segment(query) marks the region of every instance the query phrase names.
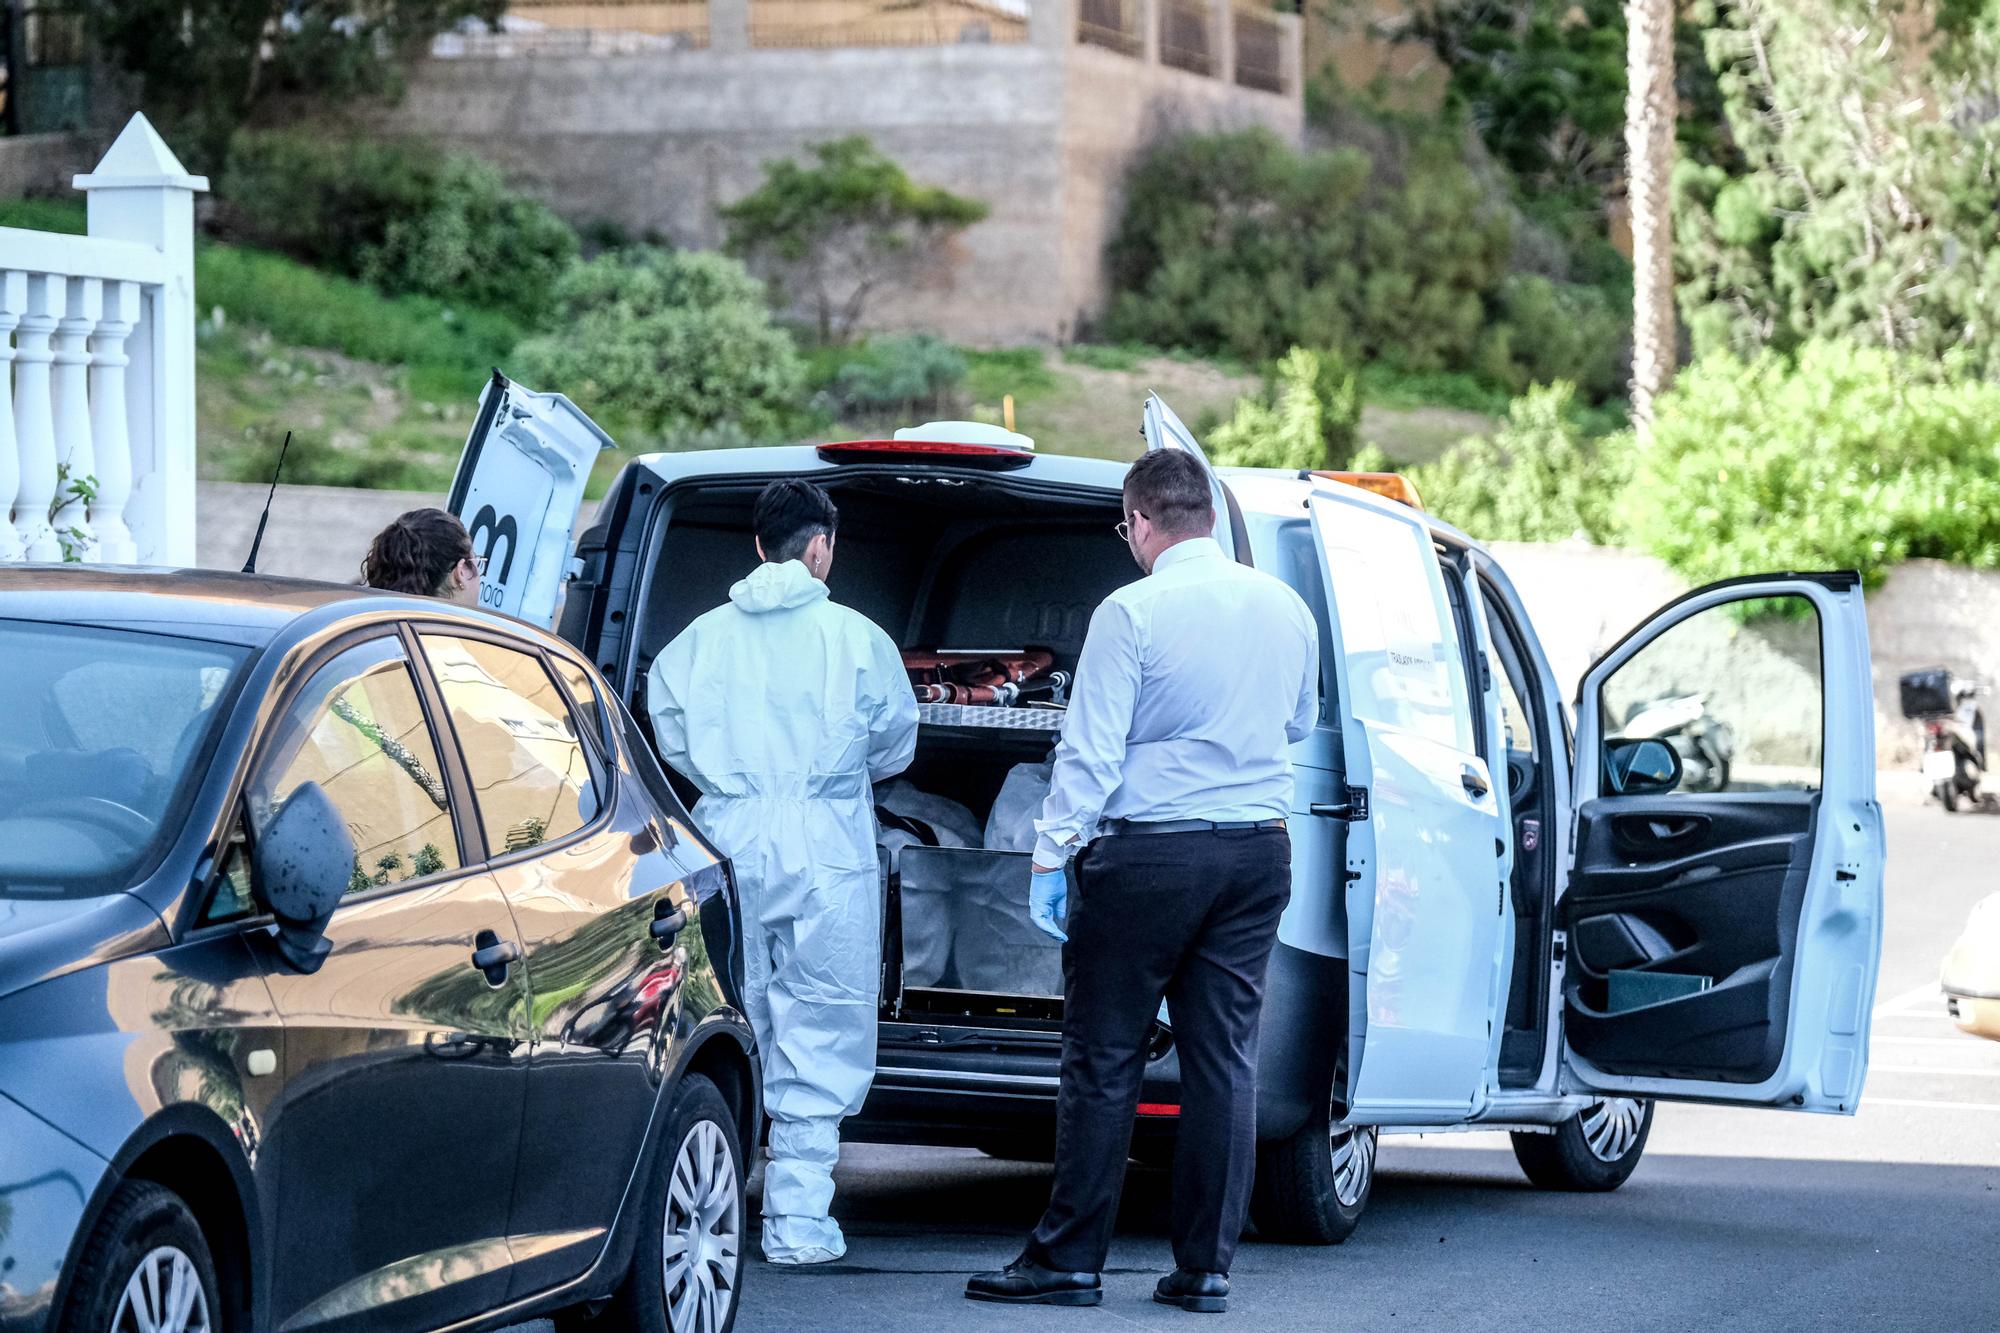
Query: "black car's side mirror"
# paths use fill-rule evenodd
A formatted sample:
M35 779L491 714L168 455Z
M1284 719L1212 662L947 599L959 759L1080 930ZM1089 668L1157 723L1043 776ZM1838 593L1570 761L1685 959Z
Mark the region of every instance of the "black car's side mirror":
M1681 784L1683 769L1679 754L1669 743L1658 739L1649 738L1612 742L1604 750L1607 787L1614 795L1656 795L1671 792Z
M255 840L251 882L258 906L271 913L277 923L277 948L287 964L306 974L317 971L332 948L324 936L325 927L349 885L357 861L352 838L336 806L317 783L307 781L296 788Z

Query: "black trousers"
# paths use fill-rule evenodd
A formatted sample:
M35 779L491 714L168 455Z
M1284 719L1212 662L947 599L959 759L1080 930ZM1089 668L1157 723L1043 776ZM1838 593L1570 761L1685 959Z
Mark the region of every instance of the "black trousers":
M1254 1174L1256 1053L1265 976L1281 913L1290 897L1290 841L1283 829L1108 836L1094 841L1076 860L1064 951L1065 1015L1054 1185L1049 1207L1031 1234L1024 1257L1059 1271L1101 1272L1111 1243L1145 1064L1145 1042L1163 996L1167 1000L1182 1079L1182 1107L1172 1179L1172 1241L1178 1267L1226 1274L1245 1223Z

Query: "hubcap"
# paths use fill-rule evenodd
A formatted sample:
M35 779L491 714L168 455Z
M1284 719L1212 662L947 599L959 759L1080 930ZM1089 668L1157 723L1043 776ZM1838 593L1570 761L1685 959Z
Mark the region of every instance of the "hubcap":
M721 1126L703 1119L693 1125L677 1150L669 1186L662 1249L663 1290L669 1326L677 1333L720 1333L736 1301L740 1266L742 1219L737 1167Z
M130 1274L124 1288L109 1333L210 1333L211 1325L206 1293L194 1264L180 1248L163 1245L147 1254Z
M1579 1113L1580 1124L1587 1146L1598 1160L1608 1163L1620 1161L1636 1144L1645 1116L1645 1102L1629 1099L1615 1098L1598 1101Z
M1366 1196L1374 1168L1379 1130L1374 1126L1355 1127L1334 1125L1331 1141L1334 1192L1337 1200L1344 1208L1354 1208Z

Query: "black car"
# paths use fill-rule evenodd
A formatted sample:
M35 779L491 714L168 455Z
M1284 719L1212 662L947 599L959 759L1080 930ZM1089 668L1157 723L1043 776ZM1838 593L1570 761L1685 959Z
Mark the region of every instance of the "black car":
M725 1330L733 1323L742 1271L745 1165L759 1106L750 1032L734 996L733 890L727 865L697 832L621 705L586 659L555 637L485 612L354 588L233 574L16 566L0 572L0 1331L422 1329L496 1326L548 1313L606 1312L616 1327Z

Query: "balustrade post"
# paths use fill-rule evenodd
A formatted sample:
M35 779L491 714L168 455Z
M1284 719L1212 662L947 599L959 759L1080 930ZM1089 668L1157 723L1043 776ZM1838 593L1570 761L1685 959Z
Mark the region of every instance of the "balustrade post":
M135 364L128 376L134 391L130 402L132 490L124 513L141 562L189 566L195 563L195 304L193 250L193 193L207 191L207 178L190 175L142 115L134 115L93 173L75 178L75 187L88 193L88 227L91 236L142 243L160 251L166 262L166 281L149 292L131 353Z
M57 460L51 397L51 336L63 312L63 278L32 272L26 275L26 295L17 329L14 418L21 475L15 503L15 526L28 561L61 561L62 551L48 517L57 492Z
M102 309L102 280L70 276L66 281L65 308L53 337L51 391L58 486L53 524L60 544L78 560L99 560L85 498L97 481L88 388L90 357L88 343Z
M21 477L19 450L15 429L12 392L14 353L12 334L26 307L26 273L17 271L0 271L0 561L18 561L24 558L24 547L13 518Z
M97 479L96 496L89 509L99 557L106 563L128 564L138 562L137 547L124 515L133 485L126 381L130 359L124 347L138 320L140 296L137 283L114 281L103 284L103 311L92 339L89 376L91 427Z

